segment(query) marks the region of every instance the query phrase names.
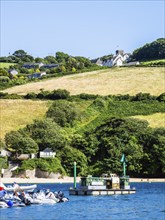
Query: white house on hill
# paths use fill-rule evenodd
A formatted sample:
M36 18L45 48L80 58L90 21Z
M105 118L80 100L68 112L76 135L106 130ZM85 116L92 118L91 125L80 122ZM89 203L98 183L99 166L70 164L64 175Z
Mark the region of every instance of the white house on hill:
M35 78L35 79L39 78L37 79L41 78L46 75L46 72L39 72L35 73L28 75L28 78L31 79Z
M125 63L128 62L130 57L130 53L124 53L124 51L122 50L116 50L116 54L112 57L112 59L107 60L102 63L103 66L110 66L108 67L117 66L122 66L124 62Z

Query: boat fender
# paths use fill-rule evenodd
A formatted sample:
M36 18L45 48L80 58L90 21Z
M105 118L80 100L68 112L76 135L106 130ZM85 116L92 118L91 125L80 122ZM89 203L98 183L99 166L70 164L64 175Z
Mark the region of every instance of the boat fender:
M7 200L7 205L10 207L14 206L13 205L13 203L10 199L8 202Z

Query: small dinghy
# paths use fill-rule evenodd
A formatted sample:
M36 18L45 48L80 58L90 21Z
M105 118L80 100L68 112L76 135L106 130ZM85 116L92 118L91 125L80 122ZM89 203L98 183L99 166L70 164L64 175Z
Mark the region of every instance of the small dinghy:
M24 191L32 191L37 188L37 185L35 184L32 185L24 186L19 185L19 188ZM9 185L9 186L6 187L5 185L4 188L7 192L13 192L15 190L15 186L12 186Z
M7 202L1 201L0 202L0 208L9 208L9 206L5 203Z

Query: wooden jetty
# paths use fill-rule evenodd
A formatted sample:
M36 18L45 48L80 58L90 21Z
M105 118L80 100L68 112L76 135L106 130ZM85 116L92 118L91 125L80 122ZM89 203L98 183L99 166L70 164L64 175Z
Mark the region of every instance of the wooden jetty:
M126 160L124 155L123 154L121 161L123 164L123 175L124 176L120 177L115 174L104 174L100 177L93 177L90 175L81 178L79 187L77 189L76 182L76 162L74 162L74 187L71 187L69 190L69 194L72 195L79 195L83 196L88 195L119 195L132 194L136 193L136 189L135 188L131 188L129 184L129 176L126 175Z

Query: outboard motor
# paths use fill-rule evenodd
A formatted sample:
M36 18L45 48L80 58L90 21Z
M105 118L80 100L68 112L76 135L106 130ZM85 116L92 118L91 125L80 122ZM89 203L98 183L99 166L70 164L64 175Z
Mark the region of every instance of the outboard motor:
M31 205L31 201L27 198L25 198L22 194L20 195L19 196L19 197L24 204L27 205Z
M69 201L69 199L65 197L63 192L61 191L59 191L57 195L57 197L59 200L59 202L64 202Z

